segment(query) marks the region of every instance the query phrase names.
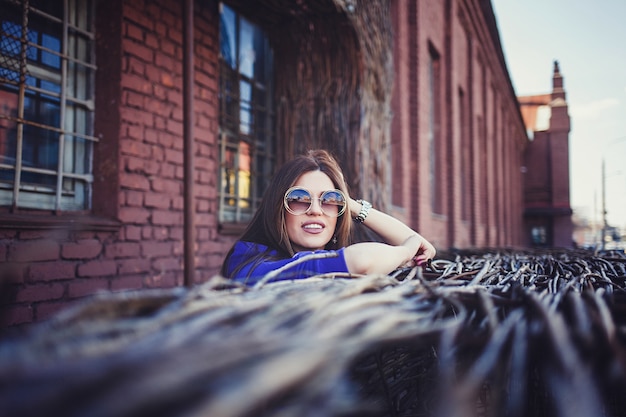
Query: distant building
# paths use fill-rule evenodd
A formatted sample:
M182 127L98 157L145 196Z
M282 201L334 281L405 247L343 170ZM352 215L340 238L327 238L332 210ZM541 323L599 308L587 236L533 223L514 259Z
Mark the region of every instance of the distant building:
M568 105L558 62L554 62L553 87L551 94L518 97L522 114L531 140L525 155L524 194L524 220L526 245L537 247L571 247L573 243L572 211L570 204L569 149L570 118L568 112Z

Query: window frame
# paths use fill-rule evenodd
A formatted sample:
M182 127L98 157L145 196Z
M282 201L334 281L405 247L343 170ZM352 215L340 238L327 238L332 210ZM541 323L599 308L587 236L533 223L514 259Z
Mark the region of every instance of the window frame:
M220 19L219 88L219 131L218 138L219 152L218 177L218 220L223 232L229 231L229 227L245 226L258 207L275 165L275 114L273 100L273 52L266 32L247 17L225 3L220 3L219 8ZM245 73L241 60L241 31L242 21L249 27L257 31L256 35L262 34L263 66L266 77L261 79L255 77L255 71L250 75ZM225 7L234 16L234 30L235 39L228 45L235 48L232 54L235 62L231 63L224 56L222 48L223 25L222 16ZM247 98L243 87L251 88ZM260 58L254 54L255 61Z
M429 148L429 182L431 193L430 203L432 213L441 215L443 212L443 194L441 177L442 173L441 166L441 105L442 101L441 92L441 56L432 43L428 42L428 47L428 138Z
M99 140L93 135L95 116L95 77L96 71L95 0L66 0L60 3L62 17L55 16L25 3L16 6L16 14L22 12L22 22L13 22L20 30L19 39L3 30L3 43L12 41L20 44L19 57L10 57L0 61L6 77L1 76L2 91L17 95L17 107L14 115L6 108L0 109L0 119L15 124L15 152L12 164L0 160L0 167L7 173L13 172L13 177L0 184L0 206L9 207L11 211L24 210L52 210L56 212L88 212L92 208L93 170L93 159L94 149ZM24 131L38 129L48 137L47 144L57 148L56 159L50 159L55 167L25 166L24 146L33 145L37 142ZM48 104L57 108L58 123L52 124L37 118L27 117L25 110L28 100L33 100L38 107ZM54 26L59 28L59 50L49 49L42 40L49 32L41 29ZM24 174L34 176L47 176L51 180L48 186L36 182L27 185ZM8 76L12 69L9 64L19 68L17 80L10 80ZM44 62L44 55L49 60L58 60L59 64L56 68ZM46 82L56 83L57 91L45 87Z

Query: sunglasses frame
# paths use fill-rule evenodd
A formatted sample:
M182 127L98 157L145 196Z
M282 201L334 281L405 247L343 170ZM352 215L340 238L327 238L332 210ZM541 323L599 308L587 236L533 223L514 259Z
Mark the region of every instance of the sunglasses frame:
M290 214L295 215L301 215L309 213L313 205L313 201L315 198L318 202L321 210L324 215L331 217L339 217L344 214L347 208L348 204L346 196L341 190L337 189L327 190L322 193L319 197L314 197L310 191L303 187L299 186L293 186L288 189L285 193L283 199L283 204L285 208ZM287 197L293 190L300 190L304 191L308 194L311 199L309 206L305 212L301 213L296 213L290 209L287 201ZM339 193L343 199L344 203L336 216L334 215L328 214L324 211L322 203L322 199L326 194L332 192Z

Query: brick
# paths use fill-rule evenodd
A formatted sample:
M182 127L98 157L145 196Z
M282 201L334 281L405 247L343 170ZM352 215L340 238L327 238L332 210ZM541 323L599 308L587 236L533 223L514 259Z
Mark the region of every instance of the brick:
M168 163L162 163L160 169L161 167L161 177L165 179L171 179L175 178L175 175L176 165Z
M146 63L141 61L135 57L131 56L127 56L125 60L125 68L126 72L142 77L145 73Z
M140 174L154 175L159 173L160 167L160 163L156 161L150 159L131 157L126 157L126 167L128 172Z
M176 56L177 46L177 45L169 40L164 38L165 39L161 39L160 47L160 51L164 54L168 56Z
M130 173L125 172L120 174L120 183L121 187L126 188L137 190L150 190L150 180L144 175L140 174Z
M140 27L144 28L148 32L154 32L155 20L141 11L126 5L124 11L125 20L126 19L136 24Z
M135 274L143 272L149 272L151 268L151 262L149 259L141 258L134 258L130 259L126 259L118 261L118 274L121 275Z
M158 161L164 161L165 155L164 157L164 152L162 148L158 146L151 146L151 154L150 154L153 160Z
M126 135L128 139L133 139L131 140L135 142L137 141L141 142L143 139L145 130L146 130L144 126L134 125L127 125L126 128Z
M170 232L169 227L156 227L154 228L153 229L153 236L155 240L160 241L168 240L170 237Z
M147 143L153 144L157 144L159 141L159 136L158 131L155 130L150 128L146 128L143 134L143 140Z
M60 246L58 242L47 240L39 240L35 241L19 242L12 245L9 249L9 254L7 258L9 261L22 262L34 262L59 259L60 253Z
M165 148L175 148L181 146L176 144L181 143L183 142L180 136L169 134L171 133L164 132L160 132L159 135L159 144L160 144Z
M125 104L132 107L141 108L144 106L144 95L131 91L126 91L124 94L124 100ZM143 130L141 127L136 127L137 131ZM136 132L135 134L130 137L136 137Z
M166 25L170 28L175 28L179 27L180 23L180 19L175 15L171 12L165 9L168 6L164 6L164 8L161 13L161 20L166 23Z
M167 98L166 89L162 86L157 84L153 86L153 96L156 98L165 100Z
M75 242L63 243L61 250L61 255L63 259L93 259L97 257L101 254L103 246L101 242L95 239L87 239Z
M177 180L166 180L158 178L153 178L151 184L151 190L158 192L166 193L170 195L177 195L182 193L182 183Z
M171 199L168 194L161 193L147 192L144 198L144 203L146 207L166 209L170 207L170 203Z
M158 67L170 72L175 72L176 66L175 60L171 57L161 54L156 54L154 61L155 63Z
M143 41L144 39L144 31L139 27L131 24L127 24L126 27L126 31L125 35L131 39L133 39L139 41Z
M184 181L184 168L181 166L177 166L176 169L175 174L175 178L182 181L183 179Z
M196 210L199 212L209 212L209 210L210 206L208 201L204 200L197 200L196 206Z
M152 257L167 256L173 253L172 242L141 242L142 251L142 255L146 257Z
M81 277L108 276L115 275L117 271L116 262L112 260L97 260L95 261L91 261L84 264L78 266L77 275Z
M158 36L157 36L153 33L148 33L146 34L145 35L145 45L150 48L156 50L160 50L161 52L165 52L163 48L159 45L165 42L160 42L160 40Z
M148 219L150 216L150 212L144 208L132 207L122 207L119 211L119 218L123 223L138 224L147 223Z
M42 281L65 280L75 278L76 274L76 265L71 262L61 262L58 261L54 262L49 262L35 263L30 265L28 273L28 281L33 282Z
M153 288L169 288L176 287L178 284L179 286L176 274L172 272L166 272L146 278L146 282L145 280L146 287Z
M152 90L152 85L146 78L141 75L135 74L124 74L121 78L121 86L126 89L145 94L150 94ZM122 120L132 123L138 123L144 120L147 113L131 107L122 107L120 110L120 115L122 116ZM140 123L147 126L150 124Z
M129 290L133 290L142 289L144 286L144 275L132 275L116 278L111 281L111 290L114 291Z
M141 227L132 225L128 225L124 227L123 232L124 239L127 241L137 241L141 240Z
M134 56L143 61L147 63L152 63L155 59L155 51L141 44L130 39L127 38L122 40L122 46L129 55Z
M0 327L14 326L33 322L34 317L33 309L30 305L15 305L13 306L5 307L0 315Z
M182 31L176 29L168 26L168 38L175 42L177 44L182 44L183 41L182 36Z
M179 225L183 223L182 212L159 210L154 210L152 214L152 223L155 225Z
M178 90L171 89L166 91L167 99L168 101L174 103L181 103L183 99L182 93ZM181 122L182 122L182 117L174 120ZM168 131L176 133L176 131L171 129L168 129ZM182 135L182 124L181 125L180 131Z
M143 205L143 192L139 191L135 191L129 190L124 192L125 197L123 200L125 205L133 207L142 207Z
M162 86L169 87L174 87L176 86L176 82L172 76L172 75L166 72L162 72L164 73L161 73L161 78L160 82Z
M175 210L181 210L181 212L184 208L184 198L182 197L173 197L172 200L172 206L171 208Z
M77 280L70 283L68 287L68 296L72 298L82 297L89 295L93 295L100 291L109 291L109 280L102 278L91 278L89 279Z
M159 271L175 271L180 270L183 266L183 261L181 258L169 257L164 258L158 258L153 261L153 269Z
M125 258L140 257L140 247L139 243L135 242L116 242L118 243L109 244L105 246L105 254L106 258L112 259L117 258Z
M146 226L142 228L142 238L145 239L152 239L153 235L153 228L150 226Z
M0 283L10 283L19 284L24 282L25 271L27 268L28 264L20 263L7 262L0 264Z
M183 107L176 107L172 109L170 117L174 120L182 123L184 119L183 111ZM175 148L178 149L182 150L184 147L184 142L180 136L178 136L173 142ZM181 96L181 100L183 98L182 94Z
M28 285L18 291L15 301L18 303L23 302L33 302L49 300L54 300L62 298L65 292L65 285L58 283L44 283L38 284Z

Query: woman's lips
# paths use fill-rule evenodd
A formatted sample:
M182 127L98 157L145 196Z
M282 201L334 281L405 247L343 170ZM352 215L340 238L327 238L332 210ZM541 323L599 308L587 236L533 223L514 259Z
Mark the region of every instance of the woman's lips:
M304 229L307 233L318 234L324 231L325 227L325 225L321 223L315 222L307 222L302 225L303 231Z

